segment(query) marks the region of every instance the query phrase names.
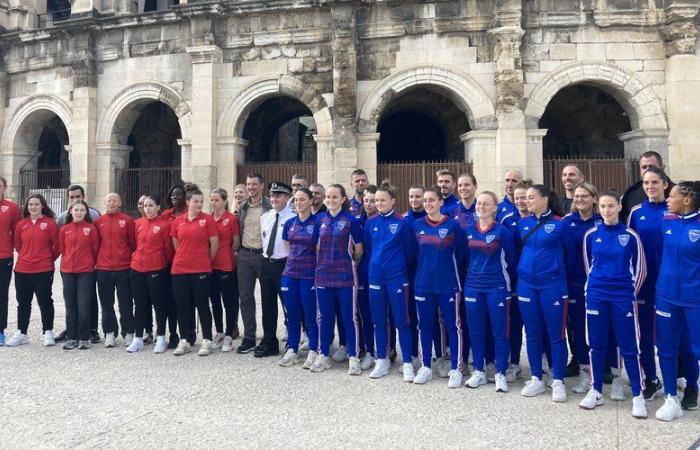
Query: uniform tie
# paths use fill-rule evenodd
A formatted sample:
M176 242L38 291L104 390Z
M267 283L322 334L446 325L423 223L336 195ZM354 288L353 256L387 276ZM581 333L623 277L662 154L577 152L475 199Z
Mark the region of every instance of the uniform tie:
M267 247L266 254L268 258L272 258L274 251L276 237L279 219L279 212L277 212L275 216L275 221L272 229L270 234L270 238Z

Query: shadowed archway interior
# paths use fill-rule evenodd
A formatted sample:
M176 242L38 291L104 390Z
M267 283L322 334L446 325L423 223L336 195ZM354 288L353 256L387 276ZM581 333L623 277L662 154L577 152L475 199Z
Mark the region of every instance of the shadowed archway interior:
M181 138L181 131L177 116L171 107L159 101L153 101L144 106L141 110L133 125L131 132L126 143L134 148L129 155L129 167L134 168L177 167L181 166L181 150L177 140Z

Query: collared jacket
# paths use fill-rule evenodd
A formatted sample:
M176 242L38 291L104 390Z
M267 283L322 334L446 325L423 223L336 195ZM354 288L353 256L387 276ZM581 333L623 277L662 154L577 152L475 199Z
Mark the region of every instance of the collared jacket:
M518 221L518 240L521 244L521 252L517 274L519 283L524 283L531 288L539 289L558 286L566 290L566 272L564 258L564 241L563 237L564 231L562 219L548 210L539 219L533 215L527 218L523 218ZM540 221L546 222L541 226L523 242L524 238L537 226Z
M482 230L477 222L469 225L465 231L467 246L466 256L467 262L467 272L465 287L478 292L491 292L502 289L504 293L509 293L515 288L512 284L517 264L517 252L513 235L504 225L494 222L489 228Z
M424 294L451 294L461 290L461 274L463 274L465 245L464 234L456 219L446 216L436 223L432 222L427 216L412 223L413 229L417 243L417 259L414 292Z
M14 241L13 236L16 225L21 219L21 212L17 204L6 199L2 199L0 202L0 258L4 259L13 257L14 249Z
M377 214L368 219L364 227L364 250L369 259L369 283L376 285L387 284L396 280L408 280L408 269L415 254L416 243L412 228L412 222L393 210L387 214Z
M21 273L38 273L55 271L54 262L59 257L58 238L58 226L53 218L42 216L33 223L30 216L23 219L16 225L14 235L14 245L18 254L18 258L15 267L15 271Z
M673 304L681 306L700 306L700 215L696 212L684 216L666 215L662 226L663 236L663 255L656 287L658 296Z
M645 281L641 288L639 295L639 299L653 303L656 295L656 283L663 250L663 238L662 225L664 217L667 213L667 207L666 202L657 203L646 200L640 204L633 207L629 215L627 225L639 234L644 250L646 260L647 276Z
M512 214L518 217L519 213L516 206L511 202L507 196L504 196L503 200L498 204L497 211L497 222L501 222L505 216L509 213L514 213Z
M567 275L567 279L569 286L583 288L587 280L587 275L583 253L583 241L585 233L589 230L602 222L602 218L599 214L595 213L587 220L582 219L579 213L576 211L565 216L563 220L563 234L565 253L565 262Z
M99 217L94 223L100 237L100 245L97 257L96 266L97 270L112 271L128 270L131 262L131 257L136 245L135 234L135 227L133 219L129 216L120 212L109 214L105 214Z
M174 252L174 248L172 240L170 236L170 229L171 223L166 219L161 216L157 216L151 219L145 217L138 219L135 223L136 248L132 256L130 268L134 270L142 273L158 271L164 269L173 258Z
M84 221L79 222L70 222L61 227L59 231L59 251L61 254L61 264L60 271L66 273L85 273L94 271L100 244L100 237L95 226L91 223Z

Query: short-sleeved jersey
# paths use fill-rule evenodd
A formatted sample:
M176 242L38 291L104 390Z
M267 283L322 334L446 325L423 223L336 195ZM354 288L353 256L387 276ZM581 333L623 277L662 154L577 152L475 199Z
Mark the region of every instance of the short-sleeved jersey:
M171 272L173 274L207 273L212 271L212 262L210 258L210 243L209 239L218 235L216 224L213 218L208 214L201 212L193 220L189 220L188 214L178 216L172 224L170 231L171 237L177 239L177 244Z
M283 230L282 239L289 243L289 253L284 270L283 275L291 278L304 279L315 279L316 257L316 247L313 240L314 226L318 216L311 215L303 222L298 215L291 218L285 222Z
M157 271L164 269L171 260L174 253L174 249L170 232L171 223L159 215L151 219L145 217L138 219L135 223L136 247L131 259L130 269L143 273Z
M317 259L315 275L315 285L321 287L352 287L356 281L356 274L354 270L352 255L355 243L362 243L362 224L347 211L340 211L335 217L329 211L319 215L314 227L313 241L317 246Z
M212 263L212 268L220 271L229 272L235 270L235 256L232 248L234 237L239 236L239 223L238 218L229 211L225 211L218 219L212 216L215 222L219 241L216 255Z
M460 201L454 193L452 193L448 196L443 198L443 204L441 208L441 214L446 215L452 217L456 217L457 213L457 208Z
M459 203L456 210L456 218L461 226L463 231L466 231L467 227L472 224L476 223L478 219L476 213L476 202L473 203L469 208L465 208L461 201Z
M503 225L495 222L485 230L481 229L478 222L469 225L465 231L465 235L467 242L467 248L466 257L468 261L468 266L465 286L477 292L492 292L496 290L502 290L506 293L512 291L513 287L511 283L514 277L517 261L517 252L512 232Z

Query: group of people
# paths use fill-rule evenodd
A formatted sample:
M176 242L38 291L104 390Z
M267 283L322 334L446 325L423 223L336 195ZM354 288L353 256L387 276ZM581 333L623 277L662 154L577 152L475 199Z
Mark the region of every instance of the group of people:
M120 331L128 352L137 353L154 340L154 353L189 354L197 338L196 309L202 336L198 354L232 351L241 313L244 333L236 352L262 357L278 355L278 298L282 300L287 348L278 364L321 372L346 359L350 376L367 371L372 379L387 376L400 348L404 381L423 385L436 376L447 378L449 388L477 388L493 381L496 392L509 392L509 384L521 377L520 357L524 326L531 377L520 391L527 398L544 393L550 385L553 402L567 401L566 377L576 377L571 390L585 395L578 405L587 410L603 404L603 384L612 377L611 399L625 399L621 373L623 360L633 397L632 416L647 418L646 403L663 392L667 397L655 417L668 422L697 407L700 343L700 181L673 184L664 171L661 155L651 151L640 157L641 180L621 197L615 192L598 192L577 166L567 166L561 175L566 194L561 200L550 188L524 180L520 170L508 170L504 182L505 197L500 201L494 192L480 192L474 175L437 171L436 187L410 186L408 212L399 215L395 189L388 181L372 186L361 168L351 173L352 196L348 196L343 185L308 184L306 177L295 174L290 185L274 181L267 186L269 197L263 195L264 179L252 172L231 196L221 187L210 192L211 214L203 212L205 194L194 184L175 185L169 192L165 212L157 196L141 196L137 221L121 211L121 199L115 192L106 196L104 215L87 206L81 186L68 187L70 207L56 219L40 194L29 195L22 208L0 196L0 345L5 344L9 285L14 264L19 329L6 342L9 347L25 344L34 294L41 310L44 346L63 341L63 349L86 348L102 339L96 332L97 298L101 306L105 347L115 347ZM67 331L54 337L52 292L54 262L60 256ZM255 283L260 282L263 338L256 342ZM663 382L657 375L656 348ZM114 312L115 291L120 317Z

